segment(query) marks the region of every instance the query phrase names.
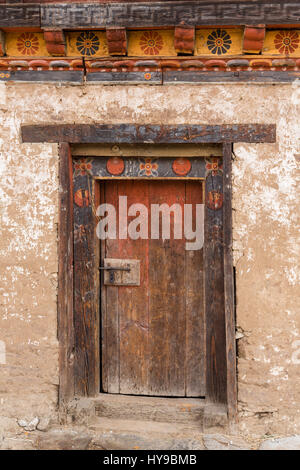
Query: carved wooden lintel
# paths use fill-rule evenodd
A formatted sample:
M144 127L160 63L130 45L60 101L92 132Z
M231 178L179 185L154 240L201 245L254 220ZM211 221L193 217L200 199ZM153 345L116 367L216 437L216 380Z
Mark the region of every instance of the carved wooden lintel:
M193 54L195 45L195 27L189 26L183 24L175 27L174 38L174 43L175 51L179 54Z
M119 28L107 28L106 31L106 35L108 47L109 54L112 55L126 55L127 53L127 39L126 30L127 29L118 27Z
M115 125L65 124L63 125L26 125L21 128L23 142L58 142L81 143L107 143L111 142L126 143L211 143L234 142L249 142L253 143L262 142L272 143L276 141L276 126L260 124L236 125L182 125L174 126L125 124Z
M266 29L265 25L260 25L252 26L246 25L244 30L243 45L243 52L251 54L257 54L261 53L263 47L265 36Z
M45 31L44 29L44 38L46 42L46 47L48 52L53 56L66 56L65 40L63 31L59 29L57 30L52 29L50 30L46 29Z

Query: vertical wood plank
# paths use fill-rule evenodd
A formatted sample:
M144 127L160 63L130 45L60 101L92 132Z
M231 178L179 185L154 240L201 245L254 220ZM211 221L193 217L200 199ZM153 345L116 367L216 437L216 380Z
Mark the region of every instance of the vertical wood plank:
M136 259L140 260L140 286L121 286L114 289L119 289L120 347L120 393L127 394L148 394L148 380L149 368L148 357L149 321L148 289L149 279L148 266L149 262L148 253L149 239L141 239L133 240L128 236L127 240L119 239L119 258L124 259ZM135 203L143 204L147 207L149 206L148 189L148 182L131 180L131 181L119 181L119 196L127 195L127 202L128 208ZM136 217L128 217L129 222Z
M185 348L186 344L185 317L185 277L184 240L174 240L171 232L171 240L162 240L161 235L159 240L151 239L149 245L149 318L150 334L149 338L150 358L149 390L152 395L185 396ZM175 203L183 206L185 199L185 183L165 181L162 184L153 181L150 186L149 199L152 204L166 204L170 206ZM173 217L171 217L171 227L174 226Z
M99 364L99 287L98 283L99 245L96 235L96 220L93 214L91 201L95 197L94 182L87 174L74 177L74 216L75 222L74 229L76 236L74 243L74 317L75 339L75 362L74 366L75 380L75 394L92 396L99 392L99 379L100 375Z
M108 364L109 358L107 354L107 308L106 289L103 288L103 273L99 270L99 277L100 291L99 291L101 307L100 308L100 334L101 338L100 342L101 346L100 369L101 367L100 387L102 392L108 392ZM100 266L104 266L104 259L106 256L106 240L99 240L100 250ZM100 198L99 202L100 204L105 203L105 183L100 182L99 187Z
M227 143L223 145L223 176L224 198L223 218L224 230L224 287L225 309L226 346L227 370L227 399L228 415L229 419L234 420L237 414L237 394L236 371L236 353L235 330L234 305L234 284L233 269L232 246L232 144Z
M103 281L101 281L101 290L104 294L105 298L105 311L102 312L105 331L104 334L104 341L103 346L105 350L105 354L106 364L103 363L103 370L107 380L107 387L103 389L109 393L120 393L120 346L119 323L119 308L118 304L119 300L119 292L118 287L112 286L103 286ZM104 184L105 188L105 198L102 202L111 204L115 207L117 213L118 203L118 181L112 181ZM105 253L102 254L102 267L104 264L104 258L118 258L119 254L118 244L118 240L110 239L105 240ZM103 387L105 387L105 383L103 381Z
M58 237L58 257L59 261L58 268L58 330L59 352L60 381L59 386L59 404L61 405L74 397L74 344L73 309L73 223L72 160L69 143L61 143L59 146L59 214Z
M204 283L203 254L203 247L201 250L185 251L185 278L186 320L186 396L193 397L205 396L205 325L204 302ZM196 209L195 204L203 204L203 183L193 182L186 182L186 193L185 204L193 204L193 221L195 221L196 214ZM195 222L193 224L193 230L195 230Z
M226 341L224 309L224 260L223 237L223 212L222 208L223 192L223 183L221 175L214 175L211 171L206 178L205 193L205 259L204 263L205 269L205 301L206 323L206 389L208 401L216 403L227 403L227 386Z

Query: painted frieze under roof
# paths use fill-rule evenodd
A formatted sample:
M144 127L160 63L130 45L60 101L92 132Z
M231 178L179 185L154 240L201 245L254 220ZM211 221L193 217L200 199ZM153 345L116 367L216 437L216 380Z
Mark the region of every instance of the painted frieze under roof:
M278 14L276 24L264 0L233 2L212 0L212 2L120 2L78 3L74 2L50 4L0 4L0 80L21 81L67 81L75 83L147 83L151 84L164 83L239 81L255 80L260 82L293 81L300 76L300 2L273 2ZM133 26L124 11L131 12L136 21ZM84 17L77 16L80 11L85 13ZM95 27L95 16L99 26Z

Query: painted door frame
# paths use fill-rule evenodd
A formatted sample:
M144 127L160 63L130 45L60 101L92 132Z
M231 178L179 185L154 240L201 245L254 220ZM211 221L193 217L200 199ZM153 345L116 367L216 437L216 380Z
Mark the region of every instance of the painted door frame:
M233 268L232 255L232 185L231 181L232 147L235 142L259 143L263 142L276 143L276 125L249 124L245 125L189 125L167 126L154 125L142 126L129 124L115 125L82 125L22 126L22 142L59 142L59 205L58 254L59 258L58 275L58 328L60 373L59 402L62 408L75 396L96 396L100 391L99 375L99 294L98 257L99 243L92 228L94 223L92 211L85 221L84 228L84 236L82 242L74 245L73 220L73 176L71 143L130 143L135 144L144 143L218 143L223 145L223 201L222 210L211 210L208 203L205 207L205 244L204 251L206 339L207 360L206 365L206 398L209 403L226 404L229 420L235 420L237 411L237 400ZM97 185L93 185L94 201L96 207L99 200ZM211 183L206 179L206 188Z

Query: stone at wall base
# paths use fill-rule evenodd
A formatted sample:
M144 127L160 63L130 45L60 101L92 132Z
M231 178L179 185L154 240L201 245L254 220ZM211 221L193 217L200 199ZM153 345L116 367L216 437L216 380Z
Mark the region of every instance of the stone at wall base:
M288 437L273 439L268 439L261 443L259 450L300 450L300 435L295 435L297 436L292 436Z
M239 437L235 436L230 436L230 437L219 434L208 434L203 437L204 446L208 450L251 450L251 446L248 445L244 440Z
M42 433L36 438L35 445L36 449L41 450L87 450L92 438L89 433L85 432L87 431L83 429L56 428L58 429L52 429L47 432Z

